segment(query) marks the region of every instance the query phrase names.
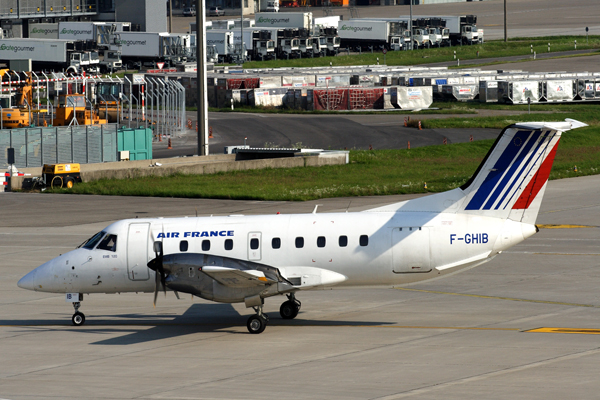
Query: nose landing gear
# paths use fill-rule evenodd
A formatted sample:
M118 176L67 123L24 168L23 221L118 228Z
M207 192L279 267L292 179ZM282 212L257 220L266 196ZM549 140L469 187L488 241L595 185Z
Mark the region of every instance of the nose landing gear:
M72 317L72 321L73 325L78 326L83 325L85 322L85 315L82 313L78 311L82 303L78 302L73 302L73 306L75 310L75 312Z

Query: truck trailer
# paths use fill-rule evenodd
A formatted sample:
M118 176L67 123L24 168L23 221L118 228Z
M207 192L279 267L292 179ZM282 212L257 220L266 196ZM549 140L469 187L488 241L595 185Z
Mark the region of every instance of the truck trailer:
M382 19L351 19L348 21L339 21L337 32L341 40L341 47L359 47L362 49L366 49L372 46L374 48L384 48L388 50L402 50L404 41L404 34L405 26L402 22Z
M118 32L119 39L118 43L121 47L121 56L123 60L128 66L133 67L150 64L148 63L163 62L176 63L185 61L189 54L191 43L191 39L189 34L170 34L166 32Z
M65 69L75 72L87 71L92 72L97 72L99 61L98 51L92 51L85 49L85 42L80 42L71 40L49 39L32 39L11 38L0 40L0 62L6 62L31 59L32 64L32 68L36 70L61 70Z

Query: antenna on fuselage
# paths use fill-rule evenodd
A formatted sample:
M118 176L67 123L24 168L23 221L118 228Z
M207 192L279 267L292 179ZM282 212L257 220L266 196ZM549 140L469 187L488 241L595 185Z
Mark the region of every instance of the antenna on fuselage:
M352 200L350 200L348 204L346 209L346 213L348 213L350 205L351 205Z
M316 204L314 209L312 213L315 214L316 214L318 207L322 204Z

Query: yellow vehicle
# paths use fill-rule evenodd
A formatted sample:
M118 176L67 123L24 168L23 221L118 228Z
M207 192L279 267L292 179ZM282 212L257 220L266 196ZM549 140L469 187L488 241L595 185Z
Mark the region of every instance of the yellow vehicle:
M81 125L100 125L108 123L106 119L100 119L93 109L88 109L86 106L86 100L84 94L68 94L59 96L58 104L55 110L55 117L53 120L53 125L58 126Z
M1 112L2 124L2 128L7 129L26 127L31 125L33 109L31 109L32 101L32 84L31 73L27 73L27 78L22 80L18 86L16 97L16 105L12 107L11 102L12 96L3 96L1 103L2 108ZM0 79L6 76L10 77L8 69L2 69L0 72Z
M72 188L74 184L82 182L80 174L80 164L76 163L72 163L68 164L44 164L42 171L46 185L53 188L56 187Z

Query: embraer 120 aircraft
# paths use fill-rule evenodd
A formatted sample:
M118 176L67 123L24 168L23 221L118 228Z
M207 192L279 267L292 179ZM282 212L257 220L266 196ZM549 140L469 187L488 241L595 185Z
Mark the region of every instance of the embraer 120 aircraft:
M84 293L154 292L154 302L159 289L188 293L212 301L230 303L243 302L257 312L246 321L249 333L262 333L269 319L263 312L264 298L280 295L288 296L279 309L282 319L295 319L301 307L295 293L303 290L329 286L396 285L425 280L477 266L536 233L536 219L562 132L587 125L573 120L552 123L538 122L514 124L504 129L471 179L458 189L359 212L281 215L229 216L185 218L130 219L115 222L93 236L76 249L47 262L25 275L18 283L18 287L42 292L63 293L76 310L71 320L75 326L83 324L86 317L78 311Z

